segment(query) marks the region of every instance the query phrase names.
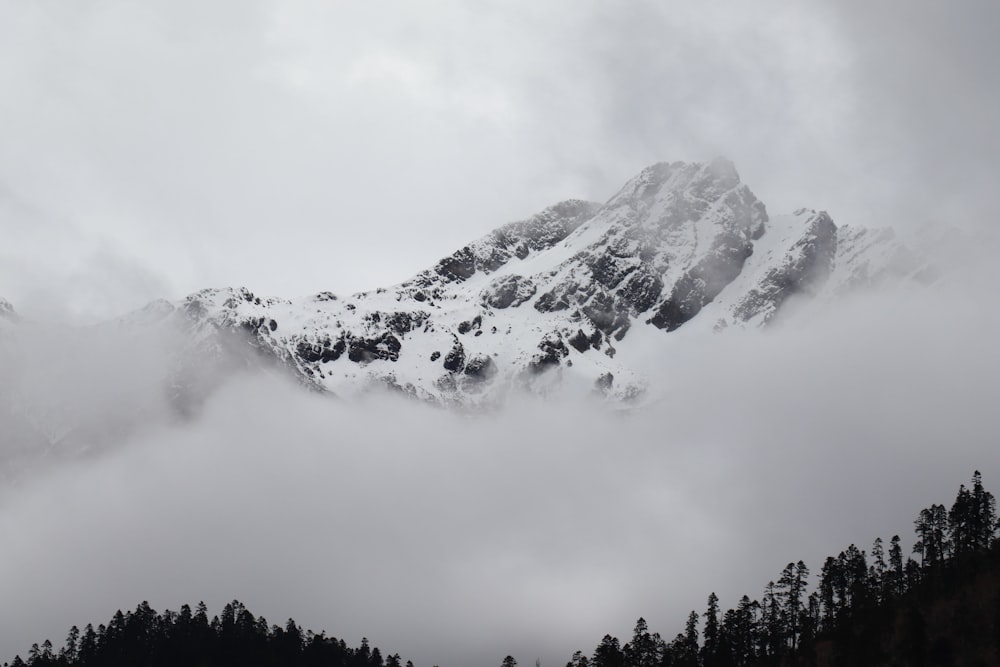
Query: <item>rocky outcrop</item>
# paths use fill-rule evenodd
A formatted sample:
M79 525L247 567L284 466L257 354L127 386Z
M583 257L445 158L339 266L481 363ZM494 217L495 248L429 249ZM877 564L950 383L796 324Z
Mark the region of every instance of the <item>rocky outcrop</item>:
M801 238L794 243L780 264L768 270L765 276L734 306L733 313L738 320L747 321L760 316L763 322L767 322L792 295L807 294L815 291L825 283L833 268L837 247L837 229L827 212L811 212L805 223ZM802 215L801 210L795 214Z
M481 293L482 299L485 304L494 308L501 309L519 306L529 300L535 295L537 288L532 280L518 275L508 275L494 281Z

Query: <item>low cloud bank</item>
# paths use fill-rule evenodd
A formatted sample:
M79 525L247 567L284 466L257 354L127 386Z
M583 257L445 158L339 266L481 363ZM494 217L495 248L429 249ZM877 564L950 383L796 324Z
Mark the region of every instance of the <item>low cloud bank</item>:
M669 639L713 589L730 606L745 592L755 598L788 561L802 559L818 573L822 558L854 542L867 549L875 537L899 533L908 545L913 516L932 502L948 502L977 467L990 488L1000 488L1000 463L995 455L995 399L1000 393L1000 362L993 350L1000 321L980 297L990 290L956 280L933 288L852 299L825 313L810 313L768 333L738 332L684 341L684 332L651 369L656 401L627 416L557 399L518 401L493 414L468 417L384 396L353 404L307 393L270 375L239 375L211 397L196 420L155 422L103 456L39 470L0 495L0 531L8 537L0 567L0 653L7 660L48 636L58 645L70 625L105 622L115 610L148 600L157 610L205 600L213 612L235 597L276 624L290 617L356 644L362 638L423 665L492 665L510 652L522 663L563 664L577 648L589 653L605 632L626 640L640 614ZM112 414L133 374L119 373L121 384L85 394L94 414Z

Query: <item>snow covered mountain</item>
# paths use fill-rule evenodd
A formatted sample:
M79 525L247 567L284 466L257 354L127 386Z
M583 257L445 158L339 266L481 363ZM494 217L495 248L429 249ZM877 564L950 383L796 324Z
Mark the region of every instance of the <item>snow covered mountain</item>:
M355 395L376 387L389 387L435 404L468 406L493 403L515 388L543 394L558 386L601 394L615 401L640 397L646 385L639 356L629 353L631 340L654 333L665 342L680 327L761 327L772 321L791 297L832 298L858 286L918 275L924 264L889 231L838 227L827 213L804 209L772 218L726 159L705 163L660 163L643 170L605 204L574 200L557 203L526 220L507 224L462 248L402 284L347 296L327 292L296 299L260 297L245 289L206 289L175 303L157 302L119 322L125 326L158 326L169 321L182 326L189 350L207 351L222 365L274 362L291 370L308 386L340 396ZM174 380L183 394L187 374L205 373L200 362L188 365Z

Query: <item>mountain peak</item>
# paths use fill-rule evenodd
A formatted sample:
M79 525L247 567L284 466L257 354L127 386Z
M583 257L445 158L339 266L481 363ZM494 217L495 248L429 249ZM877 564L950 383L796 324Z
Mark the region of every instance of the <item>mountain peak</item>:
M668 195L693 197L704 200L716 199L720 194L740 186L740 178L732 162L722 157L718 157L709 162L661 162L648 166L624 185L620 191L610 199L607 206L636 205L647 204L657 198Z
M542 393L563 380L609 398L628 400L642 394L647 381L631 345L630 330L645 329L642 339L664 335L694 320L720 326L765 326L792 295L818 296L828 283L853 284L879 274L881 237L854 234L849 242L826 213L806 210L771 220L763 203L742 183L732 161L717 157L709 162L662 162L647 167L627 182L606 204L567 199L521 221L508 223L469 243L400 285L339 298L329 293L293 300L260 298L245 290L206 290L172 306L188 330L209 349L214 336L224 333L281 362L311 386L338 394L355 394L371 385L386 386L437 404L475 405L497 400L514 386ZM156 319L165 311L162 304L153 309Z

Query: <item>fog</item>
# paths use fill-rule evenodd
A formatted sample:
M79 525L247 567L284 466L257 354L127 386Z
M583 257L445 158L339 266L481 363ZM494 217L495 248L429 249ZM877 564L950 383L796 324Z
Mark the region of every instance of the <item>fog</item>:
M627 640L639 615L668 638L680 631L689 609L701 611L711 590L729 607L744 593L756 598L787 562L803 558L816 574L824 556L897 533L912 545L912 519L934 501L950 504L958 487L979 468L989 488L997 489L995 398L1000 394L1000 362L994 350L1000 319L985 299L990 290L967 270L935 284L854 297L822 311L803 304L780 328L709 336L657 332L660 353L646 366L652 379L648 406L625 414L590 403L524 397L488 414L458 414L383 395L350 403L305 391L272 371L232 375L191 420L153 417L105 451L37 466L0 494L0 530L7 538L0 568L0 653L7 660L48 636L58 645L71 624L106 622L113 612L148 600L158 611L204 600L213 614L234 597L274 624L293 619L356 644L363 638L425 666L496 665L509 653L523 663L563 664L577 648L589 654L606 632ZM87 342L93 352L87 366L55 376L51 370L81 352L73 343L22 359L20 377L50 377L64 403L77 401L95 415L112 415L124 406L147 412L152 398L121 406L122 395L154 396L153 374L128 374L120 358ZM634 329L638 346L658 340Z

